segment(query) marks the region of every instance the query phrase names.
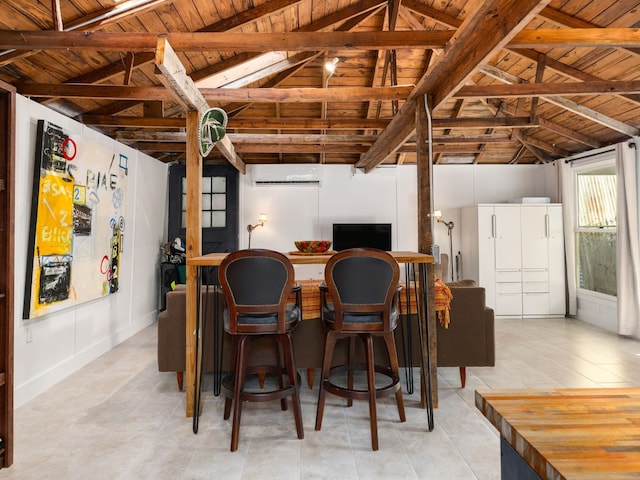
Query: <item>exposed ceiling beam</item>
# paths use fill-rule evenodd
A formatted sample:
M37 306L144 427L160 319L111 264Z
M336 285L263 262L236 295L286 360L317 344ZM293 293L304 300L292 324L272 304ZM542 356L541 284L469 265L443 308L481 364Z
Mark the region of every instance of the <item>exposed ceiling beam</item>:
M629 136L636 136L640 135L640 129L632 126L565 98L556 96L540 96L541 99L592 121ZM508 84L527 84L525 80L491 66L486 65L480 70L486 75Z
M372 15L385 4L384 0L366 0L339 10L296 30L300 32L319 31L344 21L344 23L336 28L337 31L347 31ZM271 1L260 7L256 7L250 10L251 15L237 15L203 28L198 31L233 31L248 23L256 21L273 12L270 8L275 8L291 2L275 2ZM190 77L195 81L203 79L210 75L219 74L230 68L238 67L243 63L250 62L261 55L260 53L248 52L240 52L217 63L191 73ZM277 65L283 70L261 87L274 87L296 72L308 62L319 56L322 52L300 52L289 57L287 62ZM123 103L119 105L103 107L89 113L91 114L115 114L133 106ZM252 105L246 104L241 106L224 107L229 115ZM266 75L274 73L275 69L265 70L260 73ZM136 55L136 59L142 56L150 55L153 61L153 54L144 53ZM122 69L121 63L115 63L113 68ZM257 81L265 77L259 75L252 80ZM171 116L172 112L167 112L167 116ZM81 79L76 83L84 83Z
M414 86L392 86L388 87L373 87L369 88L353 87L311 88L254 88L232 89L201 89L203 96L211 101L239 101L262 102L293 102L297 103L320 102L354 102L372 100L404 100L413 90Z
M362 88L358 87L312 88L265 88L217 89L203 88L198 90L194 83L194 87L206 101L285 102L305 103L326 101L337 102L354 102L372 100L403 100L410 94L414 87L408 86ZM143 87L116 85L70 84L38 84L28 83L19 86L18 90L23 96L38 97L95 98L150 100L169 100L173 98L172 93L161 87Z
M139 14L159 6L173 0L128 0L108 8L82 16L76 19L67 22L64 31L75 31L73 30L85 31L100 28L106 25L120 21L128 17L132 17ZM0 67L11 63L19 59L32 55L38 51L14 51L10 49L0 53Z
M246 52L285 51L313 51L328 49L364 50L426 48L438 49L449 48L453 40L458 43L453 31L430 30L426 31L350 32L300 32L260 33L216 32L166 33L167 38L176 51L201 51L205 50ZM72 32L37 31L0 31L0 48L23 50L57 50L64 49L136 52L153 51L158 35L154 33ZM640 28L592 28L588 29L543 29L522 31L517 35L510 36L509 41L501 42L501 47L516 48L591 47L640 47ZM474 19L474 15L468 15L467 20ZM495 34L503 31L497 27Z
M385 128L391 123L389 119L336 118L328 119L292 118L271 118L267 117L253 118L241 118L235 117L229 119L227 130L247 130L251 129L258 130L318 130L325 129L358 130L367 129L372 130ZM184 118L164 118L100 115L85 114L78 117L81 122L87 125L122 128L184 128L186 124ZM481 118L433 118L433 128L465 129L504 128L522 128L537 127L537 123L532 123L528 117L485 117Z
M352 144L371 145L376 139L377 135L349 135L315 134L275 134L227 133L228 138L236 145L243 143L262 144L293 145L316 144L324 145L331 144ZM436 135L432 136L434 144L464 144L487 143L510 143L514 141L509 134L461 134L459 135ZM116 139L127 142L186 142L186 132L149 132L139 131L137 132L117 132Z
M363 168L368 172L384 161L388 156L396 151L415 129L415 113L418 96L430 94L434 110L452 96L486 60L502 48L547 4L549 0L493 0L475 2L472 9L456 32L445 52L436 64L420 81L412 95L369 151L355 165ZM470 49L468 45L473 45L478 48ZM422 32L412 32L417 35Z
M155 65L159 72L158 77L161 82L170 90L181 104L185 106L186 110L193 112L198 112L201 116L209 107L207 102L195 85L193 81L187 74L183 65L166 38L160 37L157 44ZM216 142L216 147L235 168L242 173L246 173L246 167L243 161L236 153L233 144L225 135L223 138Z
M249 154L317 154L321 153L334 154L360 154L368 148L366 145L317 145L258 144L243 143L236 146L238 153L247 154L247 159ZM155 153L156 152L173 152L180 153L186 151L186 144L177 142L139 142L130 144L143 152ZM461 145L455 144L448 145L438 144L433 146L433 152L447 154L458 154L473 155L479 153L479 148L477 144L465 144ZM410 143L400 148L399 153L415 153L415 144Z
M554 8L548 6L541 12L541 16L550 21L562 27L575 28L601 28L601 26L586 21L576 16L572 16ZM627 48L626 50L636 55L640 55L640 49L636 48Z
M640 81L593 81L591 82L534 83L526 83L506 85L473 85L461 87L455 94L455 98L500 98L533 97L544 95L569 96L598 95L630 93L640 93Z

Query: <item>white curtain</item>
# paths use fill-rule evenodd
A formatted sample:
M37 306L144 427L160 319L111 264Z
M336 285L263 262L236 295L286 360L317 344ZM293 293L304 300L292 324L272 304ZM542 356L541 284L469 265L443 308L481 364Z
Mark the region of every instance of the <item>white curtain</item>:
M616 163L617 177L617 259L616 263L617 277L617 308L618 334L640 338L640 252L638 222L638 200L637 189L639 185L638 176L640 169L638 165L640 157L640 137L633 141L621 143L617 147L617 159Z
M561 195L561 200L563 207L563 214L565 249L566 286L567 294L567 314L576 316L577 310L576 276L575 239L574 231L575 225L575 202L573 188L573 174L571 164L561 160L560 167Z

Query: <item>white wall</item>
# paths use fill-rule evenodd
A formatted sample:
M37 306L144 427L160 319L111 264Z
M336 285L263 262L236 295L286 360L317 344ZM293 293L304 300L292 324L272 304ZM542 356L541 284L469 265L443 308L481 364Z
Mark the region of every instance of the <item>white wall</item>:
M26 248L28 236L37 119L47 119L70 131L111 147L114 141L70 119L25 98L17 97L16 173L15 374L15 406L19 406L154 321L157 313L159 247L165 240L167 213L167 166L134 150L128 150L130 170L127 194L127 229L125 233L121 289L117 294L27 322L21 318L25 277ZM247 174L240 177L240 248L246 247L248 239L246 225L256 223L259 213L268 213L268 224L253 231L252 246L285 251L295 250L294 240L331 239L333 222L387 222L392 224L394 250L417 250L417 171L415 165L380 168L369 174L355 173L350 165L322 165L322 186L254 186L251 181L252 165L247 165ZM553 166L523 166L435 165L434 170L434 207L443 212L443 218L456 222L453 235L455 253L460 243L459 213L461 207L484 202L505 202L521 196L549 196L556 202L557 176ZM299 276L320 278L323 272L320 266L296 266ZM448 252L447 232L443 225L435 225L435 240ZM33 340L27 344L27 328Z
M115 141L24 97L18 96L16 112L15 265L15 332L14 339L15 407L18 407L146 326L155 321L158 302L158 269L159 248L165 237L167 165L124 146L129 161L129 174L127 188L126 228L124 234L120 289L116 294L33 320L22 320L22 311L26 274L26 263L37 124L38 119L46 119L73 133L114 149ZM27 330L33 341L27 343Z
M413 164L379 168L368 174L355 174L350 165L323 165L321 170L322 180L321 186L253 186L252 181L252 165L247 165L247 174L240 178L240 248L247 247L248 237L245 226L256 223L259 213L268 213L268 224L255 230L252 235L252 246L285 251L295 250L294 240L331 239L333 222L392 222L393 246L394 250L416 250L418 245L417 214L417 167ZM434 208L443 211L443 220L454 221L453 238L454 255L458 252L460 243L460 208L478 203L505 202L521 197L546 196L557 202L557 173L554 165L434 165ZM443 253L448 253L449 243L446 226L436 223L434 238ZM322 276L321 266L296 266L301 275L318 278Z

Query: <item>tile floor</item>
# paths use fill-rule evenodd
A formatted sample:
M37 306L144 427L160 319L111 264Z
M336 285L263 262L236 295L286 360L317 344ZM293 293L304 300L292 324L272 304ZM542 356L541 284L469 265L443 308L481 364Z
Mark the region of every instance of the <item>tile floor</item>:
M427 432L425 411L419 408L419 392L405 396L407 423L399 423L394 401L386 398L379 406L380 451L371 451L366 402L356 402L351 410L343 407L339 398L329 396L322 431L314 431L316 391L303 388L302 400L305 440L297 440L291 410L282 413L277 403L251 404L244 408L238 453L229 452L230 424L222 419L222 401L205 385L204 404L198 435L193 435L191 419L185 418L185 396L177 390L174 374L156 372L156 325L152 325L15 411L15 455L13 467L0 471L0 479L248 479L382 479L491 480L499 478L499 440L496 432L473 405L475 388L524 388L640 386L640 343L571 319L509 320L496 321L497 367L468 369L467 388L460 389L457 368L439 368L439 407L435 411L435 430Z

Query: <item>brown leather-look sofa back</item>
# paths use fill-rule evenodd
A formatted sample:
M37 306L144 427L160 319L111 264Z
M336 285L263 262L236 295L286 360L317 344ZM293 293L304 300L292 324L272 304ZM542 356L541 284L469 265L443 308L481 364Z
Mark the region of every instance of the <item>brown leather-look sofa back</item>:
M178 284L175 289L166 293L166 309L158 314L157 320L158 338L157 352L158 370L162 372L176 372L178 387L182 391L183 383L183 376L186 366L186 285ZM210 319L203 326L204 333L203 338L203 371L208 372L213 371L213 323ZM214 290L211 286L206 296L206 287L203 287L201 302L208 302L209 308L213 308Z
M462 387L466 384L466 367L475 366L495 366L495 349L494 312L492 308L486 306L485 299L485 291L484 287L458 285L450 282L449 287L453 296L450 308L450 323L447 329L437 325L437 367L459 367Z

